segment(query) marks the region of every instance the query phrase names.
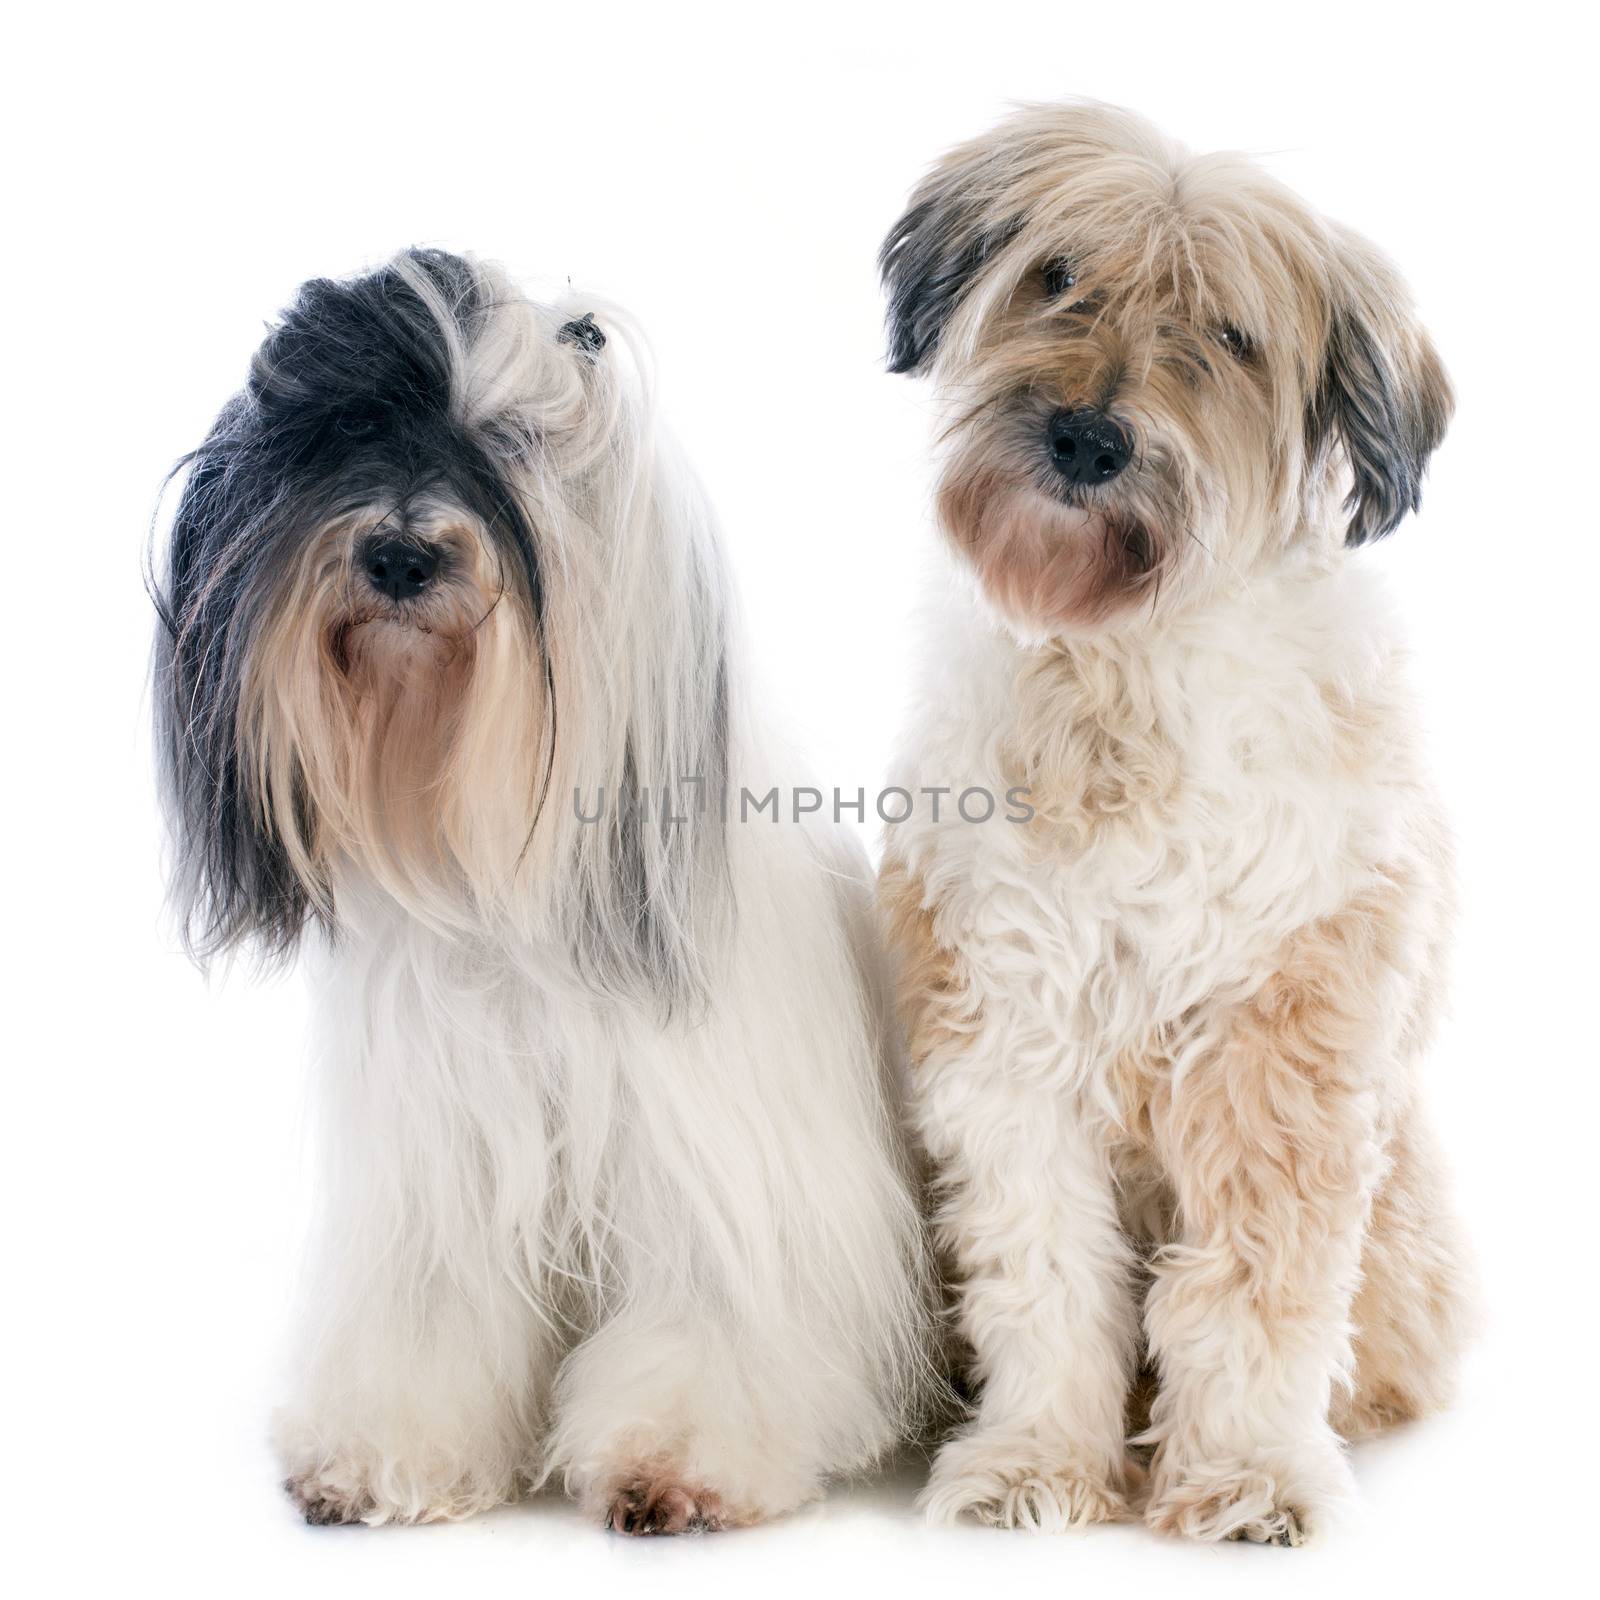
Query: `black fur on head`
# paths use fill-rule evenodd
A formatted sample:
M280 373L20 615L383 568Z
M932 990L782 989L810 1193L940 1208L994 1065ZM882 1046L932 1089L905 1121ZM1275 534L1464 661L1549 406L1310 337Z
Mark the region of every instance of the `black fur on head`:
M538 628L543 621L543 588L534 534L503 476L503 463L530 443L480 423L468 428L459 418L451 385L458 351L487 309L484 285L472 263L439 250L409 251L410 277L394 263L352 281L308 281L258 348L244 390L226 404L203 443L178 466L188 473L173 522L163 571L151 585L160 617L154 672L158 751L177 847L173 887L189 949L202 958L253 939L268 958L289 953L319 906L293 870L283 846L252 803L237 741L244 663L308 537L341 513L376 504L393 507L400 521L410 499L435 488L475 513L500 551L508 582L520 584Z
M932 358L947 325L978 272L1021 228L1022 218L998 226L984 221L982 206L983 193L965 164L939 172L919 186L908 208L891 229L880 250L878 263L887 294L888 371L899 374L923 371Z
M1346 545L1358 546L1392 533L1407 513L1419 510L1423 478L1430 456L1442 440L1453 410L1453 393L1438 354L1412 310L1406 290L1391 267L1351 236L1338 243L1324 363L1308 415L1309 442L1314 455L1339 446L1351 472Z

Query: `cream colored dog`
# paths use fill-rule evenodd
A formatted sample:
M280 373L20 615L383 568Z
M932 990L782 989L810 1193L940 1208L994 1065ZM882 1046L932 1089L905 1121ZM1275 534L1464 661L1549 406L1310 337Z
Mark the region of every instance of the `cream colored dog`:
M1159 1384L1139 1445L1154 1446L1144 1515L1155 1528L1295 1544L1346 1496L1344 1442L1443 1403L1468 1317L1467 1276L1418 1100L1417 1067L1434 1024L1451 895L1448 846L1421 763L1399 639L1375 571L1351 549L1391 531L1410 509L1452 408L1449 384L1399 279L1379 254L1238 157L1190 157L1136 116L1096 105L1030 108L947 157L921 186L884 247L893 370L931 373L948 412L937 511L955 560L947 599L928 622L921 691L896 783L1028 790L1036 815L1023 827L919 819L893 830L881 885L901 960L918 1129L937 1176L937 1227L978 1398L972 1421L940 1450L924 1502L933 1516L1051 1529L1124 1515L1143 1476L1129 1443L1130 1395Z

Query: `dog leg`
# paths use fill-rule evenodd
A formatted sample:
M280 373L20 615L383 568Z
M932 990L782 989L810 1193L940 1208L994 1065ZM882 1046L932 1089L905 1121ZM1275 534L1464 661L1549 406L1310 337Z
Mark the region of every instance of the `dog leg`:
M1332 1424L1344 1439L1354 1441L1440 1410L1450 1401L1462 1349L1476 1323L1475 1275L1448 1202L1440 1160L1416 1107L1411 1106L1387 1146L1388 1169L1376 1194L1362 1254L1362 1281L1353 1306L1355 1386L1335 1393Z
M618 1310L568 1357L557 1379L546 1465L592 1517L620 1533L673 1533L746 1525L780 1515L817 1497L828 1477L867 1469L894 1443L916 1374L906 1347L919 1330L909 1231L900 1254L883 1197L856 1190L862 1175L829 1171L832 1153L816 1154L817 1194L788 1185L780 1232L747 1234L737 1257L725 1258L726 1240L697 1232L689 1212L632 1219L617 1227ZM766 1207L758 1186L740 1182L747 1228ZM892 1197L911 1219L909 1196ZM874 1152L864 1148L855 1152L862 1167Z
M848 858L822 877L811 852L778 849L799 839L752 828L733 831L761 857L738 869L764 891L742 891L738 939L716 1003L684 1024L640 1016L618 1042L625 1075L609 1122L614 1179L608 1190L600 1325L565 1361L556 1387L547 1463L595 1519L631 1533L741 1524L781 1514L818 1495L826 1478L866 1470L892 1445L930 1372L923 1340L927 1319L920 1217L901 1164L876 1041L864 927L840 925L866 898Z
M898 963L898 1001L911 1061L911 1103L921 1141L938 1174L935 1230L981 1396L974 1420L940 1449L921 1503L932 1519L947 1522L966 1514L995 1525L1056 1530L1110 1520L1126 1513L1125 1495L1140 1475L1126 1448L1125 1403L1134 1364L1137 1326L1132 1285L1132 1255L1120 1224L1115 1192L1103 1151L1059 1090L1021 1087L1009 1078L1016 1041L1026 1027L985 1008L966 958L940 935L921 877L892 855L879 879L879 896ZM1042 1059L1055 1047L1043 1039Z
M310 1522L419 1522L462 1517L509 1499L532 1464L536 1415L553 1361L549 1333L533 1305L517 1219L536 1214L544 1149L536 1107L518 1105L538 1089L513 1055L493 1048L497 1021L483 1006L488 984L469 991L456 1010L442 1014L437 997L449 979L430 965L443 958L426 935L398 918L386 937L348 943L324 992L320 1019L323 1170L311 1274L302 1309L295 1396L277 1426L287 1489Z
M310 1358L300 1377L298 1399L278 1417L276 1432L288 1493L311 1524L412 1522L460 1519L515 1498L532 1465L534 1366L524 1327L516 1324L511 1306L470 1306L453 1286L382 1282L383 1267L364 1278L362 1302L342 1307L319 1332L324 1348ZM407 1307L404 1294L420 1296Z
M1295 1544L1335 1512L1350 1490L1349 1470L1327 1416L1334 1387L1351 1369L1349 1318L1371 1198L1385 1166L1377 1124L1390 1044L1384 1033L1394 997L1384 966L1384 908L1360 904L1297 935L1273 979L1221 1019L1218 1040L1167 1083L1152 1108L1154 1133L1178 1200L1178 1241L1157 1255L1146 1311L1149 1343L1162 1375L1149 1438L1158 1445L1147 1519L1157 1528L1200 1538Z
M656 1297L646 1297L648 1308L622 1313L569 1356L558 1382L549 1464L589 1515L619 1533L668 1534L746 1525L780 1514L816 1497L829 1464L819 1449L806 1400L817 1374L802 1368L785 1373L770 1357L769 1338L754 1329L736 1335L700 1309L665 1316ZM787 1344L783 1329L770 1335Z
M1125 1403L1133 1365L1136 1319L1130 1283L1130 1253L1119 1225L1114 1189L1102 1158L1063 1107L1043 1097L998 1094L991 1080L985 1107L975 1098L946 1133L929 1140L940 1159L947 1194L937 1214L938 1239L955 1280L960 1331L970 1346L981 1394L975 1419L940 1449L921 1503L933 1520L947 1523L965 1514L997 1526L1057 1531L1120 1518L1138 1473L1125 1445ZM936 1114L937 1095L923 1101L924 1128Z

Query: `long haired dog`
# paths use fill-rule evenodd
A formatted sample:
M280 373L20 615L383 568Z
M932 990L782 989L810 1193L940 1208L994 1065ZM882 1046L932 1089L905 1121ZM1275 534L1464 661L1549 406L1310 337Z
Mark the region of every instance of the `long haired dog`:
M723 802L761 767L714 529L701 491L653 419L642 348L619 313L533 303L491 268L437 251L412 251L356 281L310 281L256 353L247 383L191 458L160 584L159 740L177 843L174 889L200 957L251 945L270 958L315 948L326 1182L293 1398L280 1430L289 1490L313 1522L459 1518L556 1475L592 1513L634 1533L748 1522L804 1502L827 1474L865 1466L897 1435L919 1368L919 1225L896 1143L875 994L866 867L828 833L736 823Z
M895 829L882 875L913 1058L914 1119L938 1174L937 1230L978 1397L973 1418L939 1453L924 1501L933 1515L1055 1529L1124 1515L1141 1474L1128 1445L1152 1446L1146 1519L1163 1531L1295 1543L1342 1500L1349 1475L1340 1444L1443 1403L1467 1319L1466 1273L1418 1102L1417 1066L1434 1023L1450 897L1448 848L1422 768L1395 630L1373 572L1351 553L1416 508L1423 470L1452 410L1447 378L1390 265L1239 157L1191 157L1132 114L1092 105L1029 108L944 159L918 189L883 250L893 370L931 373L949 413L936 503L955 578L934 621L900 783L1028 788L1033 820L1009 829L912 822Z

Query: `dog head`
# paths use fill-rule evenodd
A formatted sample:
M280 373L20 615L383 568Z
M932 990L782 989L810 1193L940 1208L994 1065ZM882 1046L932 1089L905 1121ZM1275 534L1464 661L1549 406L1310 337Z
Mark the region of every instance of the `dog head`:
M1452 408L1448 380L1393 268L1353 234L1326 222L1261 170L1237 156L1191 157L1135 115L1103 106L1031 107L944 159L918 189L882 248L892 371L933 373L951 412L938 497L941 524L994 603L1020 629L1048 633L1105 626L1173 607L1309 544L1360 543L1385 535L1418 503L1423 472Z
M254 355L247 383L189 460L161 581L157 668L161 752L178 846L176 888L192 949L204 956L251 939L271 953L288 952L312 917L337 926L350 884L375 885L416 917L446 931L542 914L569 923L579 962L611 984L659 992L691 958L679 936L712 829L666 835L629 796L688 770L715 784L722 748L722 600L709 520L695 485L651 426L642 352L621 318L528 300L495 269L444 252L413 250L362 278L308 282ZM610 789L605 822L574 832L573 808L545 803L571 783Z

